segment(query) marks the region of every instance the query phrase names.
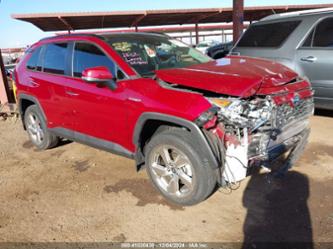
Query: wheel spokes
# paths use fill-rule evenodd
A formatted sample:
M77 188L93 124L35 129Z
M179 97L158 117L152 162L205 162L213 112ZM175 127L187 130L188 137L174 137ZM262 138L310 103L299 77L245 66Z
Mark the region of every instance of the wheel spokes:
M36 121L33 115L31 113L29 116L30 124L32 125L36 125Z
M36 139L39 144L42 140L41 134L39 130L37 130L36 134L37 138Z
M170 164L171 160L170 154L168 148L164 147L163 147L159 149L158 153L162 158L165 164L166 165Z
M170 194L179 196L185 196L194 189L193 185L192 170L192 165L190 161L184 153L179 149L172 146L166 145L162 145L155 149L154 160L151 164L151 169L158 184L162 189Z
M38 117L33 114L29 114L28 118L27 129L30 135L32 140L38 144L40 144L43 142L44 136L44 132L41 126L40 119L39 121Z
M171 174L171 172L167 170L167 168L163 166L156 163L153 163L152 166L155 172L158 176L163 177Z
M177 175L173 175L173 176L170 181L167 187L168 192L172 193L173 194L177 193L179 190L179 179Z
M33 135L37 134L36 133L36 130L30 123L27 128L29 132Z
M183 172L180 172L178 175L182 183L190 190L192 189L192 178Z
M43 130L39 127L37 128L37 132L39 135L40 140L41 142L44 138L44 134Z
M181 168L185 166L189 165L189 163L187 159L183 156L180 154L178 154L178 155L174 161L175 167L177 168Z

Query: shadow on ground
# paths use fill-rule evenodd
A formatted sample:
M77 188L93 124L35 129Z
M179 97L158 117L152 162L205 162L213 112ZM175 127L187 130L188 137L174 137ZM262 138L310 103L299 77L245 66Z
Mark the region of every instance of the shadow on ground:
M254 248L283 248L290 243L301 242L304 244L293 245L295 248L312 249L313 247L312 243L313 239L311 220L307 200L309 197L309 179L304 175L294 171L290 171L281 179L274 178L268 174L254 174L251 178L247 186L243 195L243 206L247 209L247 213L243 227L244 235L244 242L243 249Z
M332 117L333 117L333 110L317 109L315 109L315 113L313 113L317 116Z
M130 193L138 199L137 206L145 206L149 204L157 204L167 206L173 210L180 210L182 211L186 209L181 206L175 205L166 201L162 196L152 185L149 180L145 179L124 179L113 185L108 185L103 188L106 193L118 193L122 191L126 191Z

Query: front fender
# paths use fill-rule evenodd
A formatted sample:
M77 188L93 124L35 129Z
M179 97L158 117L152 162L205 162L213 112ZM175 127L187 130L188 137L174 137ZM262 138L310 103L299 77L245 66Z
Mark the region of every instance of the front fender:
M174 124L178 126L183 127L189 130L196 141L196 145L199 147L203 154L203 160L207 166L211 167L216 170L219 166L218 161L204 134L198 126L194 123L185 119L169 115L159 113L149 112L144 112L139 118L135 126L133 138L133 142L137 149L137 153L142 153L142 148L140 148L140 136L144 126L147 121L151 120L162 121Z

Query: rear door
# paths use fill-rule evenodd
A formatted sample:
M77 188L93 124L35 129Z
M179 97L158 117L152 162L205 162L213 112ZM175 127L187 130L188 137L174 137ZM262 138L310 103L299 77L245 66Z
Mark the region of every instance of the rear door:
M71 93L70 101L74 112L73 118L74 130L82 135L86 135L97 138L110 141L116 143L121 143L121 138L125 136L123 134L126 130L126 110L125 106L126 98L126 81L121 81L124 75L120 73L112 59L100 48L96 44L85 42L76 42L73 45L72 66L73 64L72 76L66 91ZM97 66L107 66L114 76L118 74L117 89L111 90L106 87L97 86L97 84L87 82L81 79L83 70Z
M309 78L315 91L315 97L321 99L333 99L333 17L330 18L326 18L320 21L310 33L305 40L301 47L297 51L296 57L297 65L302 73Z
M45 45L44 46L42 57L42 71L40 79L40 84L48 87L49 91L52 91L48 99L45 99L47 111L47 116L50 128L65 128L69 130L73 128L72 119L73 112L69 102L69 97L66 92L67 78L69 74L68 57L70 55L69 46L68 42L58 42L54 43L50 43Z
M67 100L65 91L66 83L66 76L68 73L67 59L69 54L67 42L61 42L59 43L49 43L41 46L35 49L31 52L32 54L29 59L26 66L25 82L28 87L28 91L36 97L41 105L46 116L48 128L63 127L70 129L72 128L70 115L72 115L70 107Z

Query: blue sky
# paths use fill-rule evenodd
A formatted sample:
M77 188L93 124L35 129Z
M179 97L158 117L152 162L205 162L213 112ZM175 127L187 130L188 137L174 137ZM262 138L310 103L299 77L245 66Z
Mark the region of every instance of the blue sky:
M162 1L154 0L142 0L138 1L132 0L98 0L94 1L88 0L10 0L1 0L0 7L0 30L1 34L0 43L0 48L23 46L30 44L45 36L49 36L51 34L43 32L36 28L31 24L11 19L10 15L14 13L36 13L59 12L99 11L135 10L158 9L196 8L227 7L232 7L232 0L166 0ZM245 6L275 5L327 3L332 3L332 0L268 0L264 1L256 0L245 0Z

